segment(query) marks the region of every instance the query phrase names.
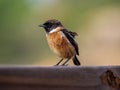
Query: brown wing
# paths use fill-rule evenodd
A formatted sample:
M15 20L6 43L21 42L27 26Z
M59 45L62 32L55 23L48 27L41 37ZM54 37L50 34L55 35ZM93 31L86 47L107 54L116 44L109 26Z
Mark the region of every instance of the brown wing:
M76 33L69 31L68 32L65 28L65 30L62 30L62 31L65 35L71 44L72 44L76 51L77 55L79 55L79 50L78 45L74 39L74 38L76 35Z

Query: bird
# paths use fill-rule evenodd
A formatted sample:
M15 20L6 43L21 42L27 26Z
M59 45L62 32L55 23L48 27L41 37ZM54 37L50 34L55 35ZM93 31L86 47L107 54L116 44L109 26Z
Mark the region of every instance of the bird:
M77 55L79 55L79 48L77 42L75 40L75 36L79 35L75 32L70 31L65 28L60 21L59 21L55 19L51 19L44 22L44 23L39 25L39 27L40 27L44 28L46 35L47 41L50 48L55 54L61 58L58 63L54 65L57 66L59 66L61 63L61 66L69 65L67 63L71 58L72 60L74 64L74 65L78 66L81 65L80 61L78 60Z

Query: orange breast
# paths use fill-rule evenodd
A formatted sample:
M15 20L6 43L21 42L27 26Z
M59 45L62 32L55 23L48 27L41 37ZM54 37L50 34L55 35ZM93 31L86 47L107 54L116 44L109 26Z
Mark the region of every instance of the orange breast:
M76 54L74 53L76 53L74 48L66 38L65 36L62 36L62 32L61 31L57 31L59 32L56 32L49 34L46 35L48 42L48 43L50 47L53 51L55 53L60 57L63 58L70 58Z

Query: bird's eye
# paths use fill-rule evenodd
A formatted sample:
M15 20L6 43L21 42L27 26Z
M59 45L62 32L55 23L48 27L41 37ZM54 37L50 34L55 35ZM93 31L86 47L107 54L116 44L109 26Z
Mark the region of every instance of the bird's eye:
M46 28L51 28L52 26L52 24L50 23L46 23L44 24L48 27Z

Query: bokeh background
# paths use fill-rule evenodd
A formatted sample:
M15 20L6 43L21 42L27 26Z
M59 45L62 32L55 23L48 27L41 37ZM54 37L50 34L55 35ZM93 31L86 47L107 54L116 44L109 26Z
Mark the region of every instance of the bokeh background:
M43 29L38 27L38 25L49 19L57 19L61 21L66 28L72 31L78 32L78 37L77 35L76 39L79 45L80 56L78 57L80 60L83 66L86 65L119 65L120 63L120 0L0 0L0 63L1 65L6 64L15 65L13 64L22 65L54 65L59 59L59 57L58 57L51 52L49 48L46 40L45 33ZM72 62L69 62L70 65L73 65Z

